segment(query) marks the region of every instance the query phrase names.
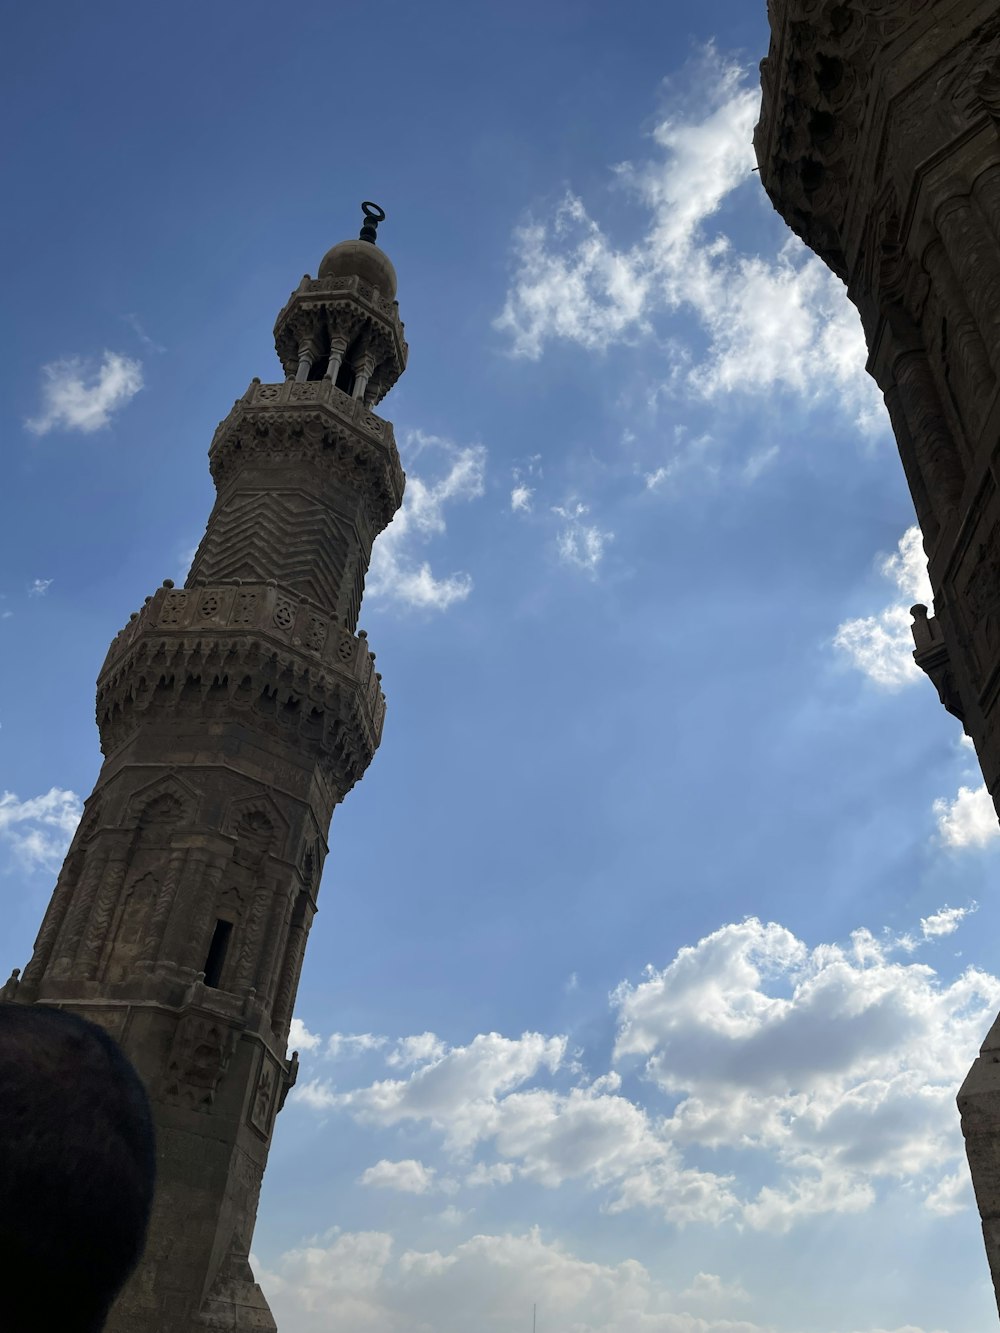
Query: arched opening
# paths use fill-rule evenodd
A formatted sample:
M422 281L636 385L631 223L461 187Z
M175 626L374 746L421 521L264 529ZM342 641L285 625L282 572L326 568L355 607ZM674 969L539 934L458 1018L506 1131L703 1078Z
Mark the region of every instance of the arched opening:
M350 396L353 395L356 377L353 368L347 364L345 360L340 366L335 383L337 388Z

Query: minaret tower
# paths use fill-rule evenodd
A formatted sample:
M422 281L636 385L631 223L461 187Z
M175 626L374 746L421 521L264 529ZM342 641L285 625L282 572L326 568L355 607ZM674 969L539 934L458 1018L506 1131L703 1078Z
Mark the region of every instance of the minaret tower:
M316 279L305 276L276 320L275 343L285 382L253 382L215 432L208 457L218 496L183 590L166 580L114 640L98 678L97 713L104 763L59 878L23 979L7 983L5 998L66 1007L102 1025L122 1043L148 1086L157 1122L159 1177L147 1255L112 1311L108 1333L190 1333L199 1328L272 1330L276 1327L247 1262L261 1182L277 1112L295 1078L297 1058L285 1059L288 1030L335 807L364 773L380 741L385 703L365 633L356 629L372 544L401 504L404 482L391 425L373 411L406 367L393 264L374 242L382 210L366 202L360 239L335 245L323 259Z

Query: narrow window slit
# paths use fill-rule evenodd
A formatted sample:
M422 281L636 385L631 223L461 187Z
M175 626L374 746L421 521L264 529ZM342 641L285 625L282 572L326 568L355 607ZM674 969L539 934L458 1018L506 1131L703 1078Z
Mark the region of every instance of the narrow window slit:
M221 978L233 926L232 922L218 918L204 965L204 985L218 989Z

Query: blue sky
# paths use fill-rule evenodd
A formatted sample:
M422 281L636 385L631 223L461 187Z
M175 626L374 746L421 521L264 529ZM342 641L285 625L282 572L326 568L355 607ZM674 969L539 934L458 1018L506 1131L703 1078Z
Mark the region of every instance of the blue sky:
M381 202L411 349L410 369L386 401L409 476L405 508L377 547L363 614L390 702L382 750L338 813L296 1013L301 1082L279 1120L253 1248L282 1333L459 1333L528 1330L535 1302L540 1333L973 1333L995 1317L952 1099L1000 1001L995 882L1000 842L972 752L909 659L907 607L928 594L911 506L853 313L838 286L776 219L751 170L757 62L768 46L763 2L504 5L278 6L218 4L20 8L7 78L9 303L16 332L2 366L7 447L1 510L0 856L4 967L23 965L98 758L92 685L110 638L164 577L182 578L212 502L206 452L215 425L253 376L279 377L269 330L288 293L334 241L356 233L362 197Z

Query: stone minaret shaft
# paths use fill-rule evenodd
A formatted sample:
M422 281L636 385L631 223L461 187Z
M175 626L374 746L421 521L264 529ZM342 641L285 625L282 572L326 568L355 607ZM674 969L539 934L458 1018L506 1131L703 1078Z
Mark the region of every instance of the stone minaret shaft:
M763 184L779 212L844 281L860 313L870 352L868 367L883 392L928 555L935 614L914 607L915 658L974 742L993 804L1000 802L1000 338L1000 15L993 0L769 0L772 46L762 66L763 104L755 141ZM958 1097L963 1127L995 1287L1000 1295L1000 1024L997 1020Z
M209 454L218 497L184 589L165 582L115 639L98 678L97 715L105 761L60 875L23 980L8 984L7 998L67 1007L103 1025L124 1044L150 1091L158 1130L159 1183L147 1255L113 1310L108 1333L191 1333L195 1328L274 1329L274 1322L247 1263L260 1186L276 1114L295 1076L296 1058L286 1059L286 1041L334 808L363 774L380 742L385 702L364 633L355 632L372 542L400 506L404 481L390 425L371 410L404 370L407 350L398 314L393 266L373 242L380 211L368 204L362 239L333 247L315 279L305 277L279 316L274 338L287 378L271 385L254 381L217 430Z

